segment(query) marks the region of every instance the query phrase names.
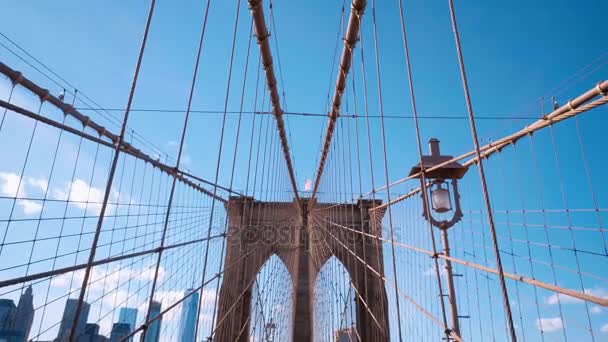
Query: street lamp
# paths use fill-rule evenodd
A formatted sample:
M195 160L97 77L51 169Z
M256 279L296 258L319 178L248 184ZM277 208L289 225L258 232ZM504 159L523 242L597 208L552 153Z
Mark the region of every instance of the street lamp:
M468 168L455 161L450 161L454 157L447 155L441 155L439 145L439 139L433 138L429 140L430 155L422 155L422 161L412 168L409 175L418 178L422 178L422 172L424 172L425 180L431 187L426 187L427 191L430 190L431 210L438 214L443 214L453 211L452 217L448 220L443 219L439 220L435 218L431 212L429 212L427 203L423 203L423 216L427 220L434 226L440 229L444 255L449 258L450 254L448 235L448 229L458 222L463 216L460 205L460 197L457 185L457 180L462 178L466 173ZM448 295L451 309L452 325L452 330L460 337L459 322L451 262L449 259L444 259L448 289ZM452 211L452 204L449 186L451 185L454 201L454 208ZM429 196L423 193L422 198L424 202ZM443 164L434 170L428 171L427 170L439 165Z
M270 342L274 341L274 336L276 329L276 325L271 318L269 322L267 323L266 323L265 327L266 341L269 342Z

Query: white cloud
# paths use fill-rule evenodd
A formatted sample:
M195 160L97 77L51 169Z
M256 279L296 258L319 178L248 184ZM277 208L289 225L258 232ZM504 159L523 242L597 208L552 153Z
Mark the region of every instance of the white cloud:
M103 203L103 191L98 188L89 186L85 180L77 179L71 183L67 183L64 189L54 189L54 195L56 199L65 200L69 200L72 205L95 214L99 214L101 210L101 203Z
M562 330L564 326L563 323L562 319L559 317L555 317L551 318L541 318L536 320L536 325L537 329L538 329L545 332L553 332L557 331Z
M39 189L43 192L47 192L46 191L48 187L48 182L46 179L40 178L29 177L27 180L28 184L35 187Z
M545 298L545 301L547 304L554 305L559 303L564 304L570 304L583 303L583 300L563 294L559 293L555 293L550 296ZM590 289L584 289L584 293L598 297L603 298L608 298L608 291L602 288L594 288Z
M21 198L28 197L25 190L26 182L22 182L20 175L10 172L0 172L0 193L5 196L10 197ZM29 215L37 214L42 210L42 206L39 202L27 199L17 199L17 205L22 208L24 214ZM32 184L37 187L41 187L42 185L48 183L43 179L30 178L27 183Z
M14 173L0 172L0 180L2 184L0 186L0 190L3 195L13 197L25 197L25 192L23 188L24 187L20 185L21 177Z
M593 306L590 310L591 313L593 314L597 314L602 313L602 309L598 306Z
M76 179L71 183L67 183L61 188L57 188L53 189L53 197L58 200L69 201L71 205L95 215L100 215L105 189L90 186L87 182L81 179ZM136 205L138 203L127 195L113 190L109 200L110 203L115 203ZM116 208L116 204L109 204L106 209L106 215L111 215Z
M600 331L602 332L606 332L604 333L608 332L608 323L606 325L605 323L602 327L601 325Z
M39 213L42 209L42 204L39 203L35 201L29 200L20 200L19 199L18 204L26 215L31 215Z

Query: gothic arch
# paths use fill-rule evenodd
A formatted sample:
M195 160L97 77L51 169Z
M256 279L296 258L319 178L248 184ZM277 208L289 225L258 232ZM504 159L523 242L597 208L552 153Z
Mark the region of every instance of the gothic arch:
M215 341L248 341L248 334L239 334L243 325L249 333L248 319L252 295L249 285L266 261L275 253L283 262L292 278L293 341L312 342L314 325L314 287L319 270L331 257L336 257L347 271L357 293L355 298L357 329L363 341L388 341L388 316L386 290L382 279L384 267L381 245L377 239L370 237L380 234L380 224L383 214L382 210L369 211L371 207L378 205L380 201L360 201L355 204L326 204L310 203L305 198L301 207L294 203L258 202L249 197L232 197L226 205L229 221L225 262L225 271L221 288ZM309 213L308 208L314 208Z
M314 317L314 340L319 341L332 340L331 336L321 336L320 332L338 331L336 330L356 327L356 306L354 285L346 268L337 257L331 256L324 264L320 266L316 279L313 285L314 295L312 299L314 307L313 313ZM327 296L331 299L335 296L335 292L342 294L339 298L339 302L327 302ZM318 319L321 314L326 319ZM329 318L327 316L329 310Z

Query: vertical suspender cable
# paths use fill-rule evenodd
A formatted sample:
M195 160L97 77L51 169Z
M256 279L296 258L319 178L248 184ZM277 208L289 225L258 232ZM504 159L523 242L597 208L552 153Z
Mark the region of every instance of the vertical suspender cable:
M381 83L380 68L379 53L377 32L375 0L372 0L372 16L373 26L374 44L376 67L376 73L378 96L380 116L380 122L382 137L383 158L384 166L385 180L388 187L389 181L388 166L385 129L383 109L383 104ZM400 310L400 302L398 292L398 276L396 266L396 261L394 243L394 230L391 206L387 206L387 211L389 222L391 244L391 254L393 274L395 283L395 294L398 328L398 332L399 340L402 341L401 315ZM390 188L387 187L386 191L387 201L389 204L391 200L390 192Z
M189 119L193 97L197 79L203 42L206 29L207 17L210 1L208 0L205 8L202 26L199 41L196 60L195 62L191 84L188 100L178 152L175 170L179 170ZM160 247L157 258L154 275L150 292L146 317L146 321L150 321L152 312L151 310L156 289L164 245L173 201L177 177L173 177L172 185L169 196L165 218L163 231L160 243ZM142 334L144 340L147 332L147 327L144 327ZM198 297L203 297L200 293Z
M103 202L100 211L99 217L92 244L79 296L79 300L74 315L69 337L69 341L73 341L83 302L92 267L92 264L94 260L104 218L118 161L120 149L124 140L125 133L130 110L136 87L149 32L150 27L154 11L156 0L151 1L144 33L141 44L134 74L131 86L127 104L118 140L115 145L114 154L104 194Z
M504 308L510 337L513 342L517 341L517 339L510 306L503 268L500 253L490 199L489 197L481 153L478 138L473 110L469 90L465 67L457 25L453 2L453 0L448 0L453 33L455 42L466 104L469 118L471 134L475 149L480 180L491 233L496 260L501 289Z
M227 112L232 75L234 56L238 26L241 0L237 0L236 12L233 32L232 41L231 53L230 57L228 75L224 107L218 152L214 179L216 184L217 183L219 176L225 131ZM208 260L210 241L207 241L203 264L203 270L201 278L201 297L203 292L203 287L205 284L207 267L208 265ZM207 233L208 237L211 236L213 225L213 221L216 202L214 199L211 205L211 209ZM213 190L214 195L216 194L218 186L214 185ZM198 338L198 326L195 332L195 340ZM226 234L226 225L224 228L224 235Z
M410 56L406 33L404 13L402 0L398 0L399 4L400 17L402 33L402 37L404 48L404 53L406 61L406 67L408 79L408 84L410 92L410 97L416 133L417 149L421 165L423 165L422 155L423 156L419 122L412 76ZM440 273L438 258L434 257L434 264L435 276L437 280L440 301L442 313L443 324L447 327L447 321L442 283ZM430 212L427 189L426 176L423 168L421 171L421 184L423 203L426 213ZM434 255L437 255L436 243L432 225L429 221L427 221ZM449 339L450 332L446 331L446 339ZM459 329L455 329L454 333L460 335ZM459 320L456 316L453 320Z

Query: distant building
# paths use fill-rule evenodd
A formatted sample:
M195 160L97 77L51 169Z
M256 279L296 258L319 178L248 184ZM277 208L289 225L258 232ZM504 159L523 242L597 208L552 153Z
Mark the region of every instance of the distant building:
M335 331L334 336L334 341L337 342L351 342L358 341L355 328L345 328L347 329L342 329Z
M12 324L16 315L16 307L13 300L5 299L0 299L0 332L6 331L12 329Z
M34 317L33 294L31 286L29 286L26 290L21 296L16 310L16 314L15 321L13 327L14 330L20 332L25 340L27 340L29 336Z
M119 314L119 318L118 323L125 323L129 325L129 333L133 331L134 330L136 326L137 314L137 309L135 308L131 308L125 307L120 309ZM126 341L132 341L132 338L130 338Z
M94 323L87 323L85 327L85 335L99 335L99 332L100 328L98 324Z
M150 324L148 328L146 333L145 342L158 342L159 340L162 321L161 317ZM154 318L154 317L159 315L161 311L161 303L153 301L150 310L150 318Z
M34 316L32 289L30 285L20 297L17 307L12 300L4 299L0 299L0 342L19 342L26 341L29 336Z
M112 327L110 338L110 342L120 342L123 337L127 336L131 332L130 325L127 323L114 323Z
M182 302L182 307L180 321L179 337L178 341L183 342L194 342L196 329L197 313L199 298L199 293L195 292ZM194 291L193 289L189 289L184 293L187 295Z
M85 327L85 331L83 335L79 336L80 337L76 340L79 342L108 342L109 340L108 338L104 336L99 334L99 329L100 329L98 324L91 323L87 323Z
M57 338L54 340L57 342L61 342L68 341L72 325L78 304L78 299L68 299L66 303ZM77 338L84 334L87 323L90 308L90 304L83 302L80 314L76 328L75 333L75 337Z

